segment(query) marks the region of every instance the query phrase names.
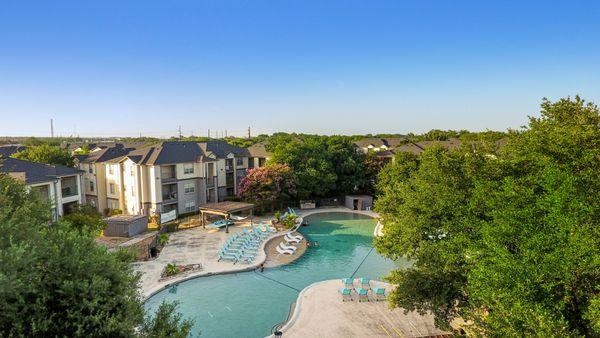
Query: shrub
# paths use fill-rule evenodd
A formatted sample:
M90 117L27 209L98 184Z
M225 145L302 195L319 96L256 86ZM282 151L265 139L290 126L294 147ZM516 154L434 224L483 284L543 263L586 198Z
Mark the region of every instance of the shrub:
M171 276L175 275L180 272L180 271L179 267L175 264L171 263L168 263L165 267L164 271L164 275L167 276Z
M158 236L157 240L158 246L163 246L167 243L169 239L169 235L165 233L160 233Z

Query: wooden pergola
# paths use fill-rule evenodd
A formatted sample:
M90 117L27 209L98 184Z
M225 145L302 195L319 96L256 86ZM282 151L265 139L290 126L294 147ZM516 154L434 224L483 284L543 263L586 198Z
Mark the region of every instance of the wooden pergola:
M210 203L206 204L199 208L201 215L201 220L203 228L207 227L206 226L206 214L213 215L218 215L223 216L226 220L230 220L231 215L238 212L249 211L251 217L253 213L254 204L250 203L239 202L231 201L225 201L221 202ZM225 226L226 233L228 233L228 225Z

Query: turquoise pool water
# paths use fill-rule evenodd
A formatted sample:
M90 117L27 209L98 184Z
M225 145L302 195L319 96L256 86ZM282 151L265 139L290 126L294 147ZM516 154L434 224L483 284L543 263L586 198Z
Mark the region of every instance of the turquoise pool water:
M310 247L303 256L291 264L271 269L267 269L262 273L256 271L203 277L180 283L177 287L161 291L146 302L146 308L154 312L163 300L180 302L179 311L186 317L195 319L194 334L201 333L202 337L264 337L270 334L272 327L286 319L290 306L297 298L299 291L312 283L325 280L349 277L368 277L374 279L379 279L398 266L408 264L403 260L394 262L383 258L372 248L375 220L367 216L350 213L337 212L315 214L306 218L310 226L302 227L298 230L311 242L318 241L319 248Z

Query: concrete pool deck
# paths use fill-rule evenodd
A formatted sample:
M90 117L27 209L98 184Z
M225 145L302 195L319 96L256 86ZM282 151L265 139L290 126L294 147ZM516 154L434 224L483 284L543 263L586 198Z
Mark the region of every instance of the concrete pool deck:
M338 290L343 287L341 280L329 280L310 285L299 294L293 314L289 320L281 329L284 337L414 337L449 336L448 332L442 331L434 326L434 320L432 315L420 315L415 312L409 312L405 314L403 309L390 309L386 301L374 301L369 292L369 302L358 302L358 297L354 292L352 296L354 300L343 302ZM389 284L378 281L371 281L371 287L386 287L386 293L393 287Z
M225 233L224 229L219 230L197 227L170 233L169 240L156 259L148 261L136 262L132 264L134 271L139 272L141 276L139 285L142 297L146 299L169 285L193 278L218 274L256 269L267 258L263 246L271 239L283 235L286 231L280 231L263 241L254 262L250 264L218 261L218 252L230 235L250 226L250 221L229 227L229 233ZM200 264L203 269L185 274L178 275L164 280L160 280L162 271L169 262L180 265L195 264ZM254 217L253 224L270 219L265 217Z

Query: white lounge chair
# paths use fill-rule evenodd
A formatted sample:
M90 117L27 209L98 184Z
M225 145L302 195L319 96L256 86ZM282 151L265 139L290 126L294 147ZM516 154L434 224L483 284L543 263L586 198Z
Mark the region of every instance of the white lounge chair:
M288 243L300 243L301 241L302 240L295 237L289 236L289 234L286 234L284 237L285 241Z
M285 235L287 236L287 237L291 239L297 239L301 241L304 238L300 235L298 235L296 236L291 233L289 233Z
M290 255L294 254L294 251L292 250L287 250L283 249L279 246L276 247L277 252L279 252L281 254L285 254Z
M293 250L295 252L297 248L298 247L293 246L289 245L291 246L286 245L282 240L279 245L282 249L287 250Z

